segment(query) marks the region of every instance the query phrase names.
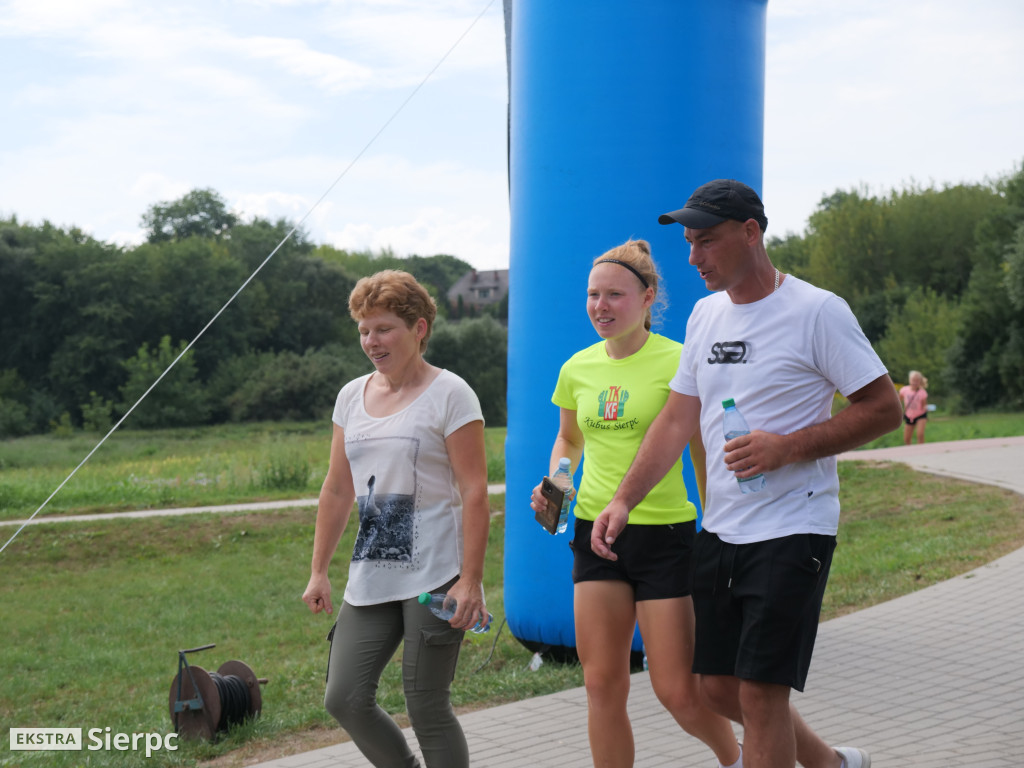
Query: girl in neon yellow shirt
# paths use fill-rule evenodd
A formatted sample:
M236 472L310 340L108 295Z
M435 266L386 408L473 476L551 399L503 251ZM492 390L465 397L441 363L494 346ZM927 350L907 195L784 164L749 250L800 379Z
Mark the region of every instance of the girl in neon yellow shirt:
M722 766L741 766L741 751L728 721L701 705L696 678L692 673L694 618L689 583L689 562L697 509L687 498L680 457L667 475L630 514L629 523L612 548L618 556L614 562L597 556L589 549L593 521L609 501L633 459L647 429L668 398L668 383L677 370L682 344L651 332L651 311L658 299L658 273L645 240L631 240L595 259L588 281L587 312L601 341L575 354L562 367L552 400L560 409L560 426L551 455L551 474L564 455L577 467L586 449L586 462L576 502L573 548L574 609L577 650L583 668L588 700L588 729L595 766L632 767L635 750L627 708L630 651L635 623L640 622L654 692L680 725L710 746ZM703 445L691 445L696 467L704 468ZM531 505L538 511L545 505L539 486L533 490Z

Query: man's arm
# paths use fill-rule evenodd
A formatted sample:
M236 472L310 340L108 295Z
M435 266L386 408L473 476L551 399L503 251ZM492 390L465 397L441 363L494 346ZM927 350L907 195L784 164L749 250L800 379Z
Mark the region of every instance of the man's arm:
M793 463L812 460L849 451L897 428L901 422L902 408L890 377L886 373L848 396L849 405L829 420L786 435L780 435L756 430L749 435L736 438L726 444L725 462L728 469L741 478L749 477Z
M680 394L670 390L667 402L650 426L632 463L609 504L596 518L592 529L591 546L595 553L610 560L618 558L609 548L627 524L629 513L670 470L694 434L699 430L700 400L695 397Z

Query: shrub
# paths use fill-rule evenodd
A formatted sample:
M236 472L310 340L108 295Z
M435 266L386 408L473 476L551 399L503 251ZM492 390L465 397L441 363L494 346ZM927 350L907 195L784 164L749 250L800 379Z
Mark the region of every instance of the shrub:
M17 437L29 434L33 431L33 424L30 418L28 408L23 404L12 399L0 397L0 438Z
M229 416L234 421L257 420L316 420L329 418L339 390L348 381L368 371L371 365L361 351L336 345L300 355L292 352L266 353L249 359L251 367L245 380L224 401Z
M210 410L208 400L203 389L196 380L196 367L192 355L185 355L136 408L124 425L134 428L161 428L203 424L207 422ZM122 414L126 414L188 346L184 340L176 348L172 348L170 336L165 335L156 349L151 352L147 344L143 343L135 356L122 364L128 373L128 380L120 389L122 400L118 407Z
M113 411L114 405L112 401L102 398L94 391L90 391L90 402L81 406L83 429L90 432L105 433L109 431L113 423Z
M292 490L301 491L307 488L311 474L311 465L305 458L295 455L287 455L279 456L275 455L269 458L256 473L253 485L268 490Z

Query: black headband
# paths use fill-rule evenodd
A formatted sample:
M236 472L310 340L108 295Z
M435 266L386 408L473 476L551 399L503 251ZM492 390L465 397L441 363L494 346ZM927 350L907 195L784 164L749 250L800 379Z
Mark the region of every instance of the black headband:
M620 260L610 258L606 258L595 262L595 266L601 263L612 263L620 265L626 268L634 274L640 281L643 285L645 289L650 287L649 283L638 270L628 263Z

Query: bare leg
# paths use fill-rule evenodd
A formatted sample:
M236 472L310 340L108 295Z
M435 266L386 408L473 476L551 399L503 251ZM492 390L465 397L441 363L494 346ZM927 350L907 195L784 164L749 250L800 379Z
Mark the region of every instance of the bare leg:
M631 725L626 711L630 683L629 657L636 618L632 587L622 581L591 581L575 584L574 604L577 650L583 670L588 706L588 730L594 768L630 768L634 765L635 749Z
M778 766L793 767L797 760L806 768L839 768L841 762L838 754L810 728L789 701L789 687L742 680L729 676L705 676L700 676L702 696L712 709L742 725L744 729L744 768L774 768Z
M922 445L925 441L925 432L926 420L922 418L918 421L916 425L916 429L917 443Z
M791 717L793 723L797 749L797 761L806 768L839 768L841 759L834 749L811 729L799 714L795 708L790 705Z
M660 701L684 730L707 744L715 754L721 764L730 766L739 759L740 749L729 721L708 709L700 699L698 679L692 672L694 633L694 617L691 597L640 601L635 605L647 655L653 688Z
M744 728L744 738L747 766L754 768L793 768L796 762L797 746L789 702L789 687L743 680L739 685L739 698Z
M904 423L904 445L910 445L911 443L913 432L914 426L909 424Z

